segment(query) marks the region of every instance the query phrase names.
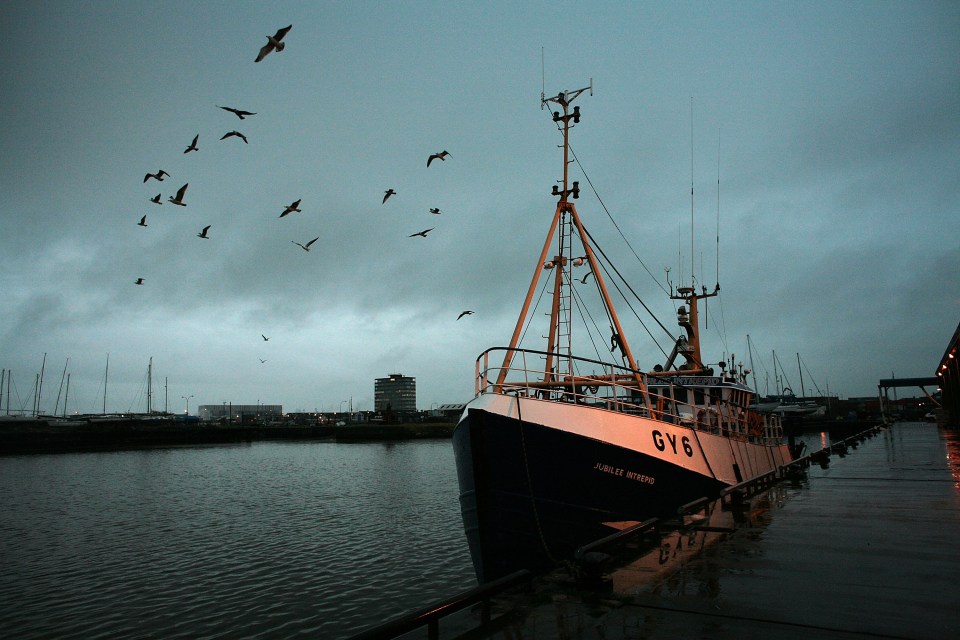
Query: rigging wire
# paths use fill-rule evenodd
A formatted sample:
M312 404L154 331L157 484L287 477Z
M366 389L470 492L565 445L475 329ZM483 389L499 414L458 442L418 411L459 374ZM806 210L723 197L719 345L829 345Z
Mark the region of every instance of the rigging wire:
M604 252L590 232L585 228L588 238L591 242L593 247L603 258L606 264L600 264L608 275L607 264L613 271L624 285L656 322L672 341L677 340L670 331L649 308L635 291L609 258ZM652 339L653 336L641 319L641 323L647 331ZM626 297L620 292L625 301L629 304ZM618 286L618 292L620 291Z
M527 322L525 327L518 341L518 345L524 340L525 336L533 321L533 317L534 317L548 285L550 279L545 278L539 295L537 301L534 305L532 310L528 313Z
M570 285L573 292L573 299L580 313L581 319L586 330L588 338L593 348L598 360L602 360L598 347L594 339L594 335L587 322L588 317L593 326L594 330L600 336L601 332L589 309L578 290Z
M666 289L638 255L621 229L600 196L569 141L567 145L571 155L601 206L613 225L637 260L650 276L661 290L669 295ZM559 122L555 122L558 131L562 133L562 128Z
M805 362L804 363L798 353L798 357L804 369L806 370L811 381L814 385L818 393L823 397L824 394L819 387L816 382Z
M627 288L633 294L648 313L650 312L643 301L638 297L629 284L609 260L598 245L594 242L593 247L604 258L604 262L600 262L599 265L607 276L608 280L616 290L624 301L627 306L633 313L635 317L664 356L668 357L666 352L643 321L620 287L616 280L611 274L610 269L614 272ZM652 316L671 339L675 341L675 339L659 320L651 313ZM608 319L612 325L612 321L609 317L609 311L607 311ZM587 235L593 240L588 230Z

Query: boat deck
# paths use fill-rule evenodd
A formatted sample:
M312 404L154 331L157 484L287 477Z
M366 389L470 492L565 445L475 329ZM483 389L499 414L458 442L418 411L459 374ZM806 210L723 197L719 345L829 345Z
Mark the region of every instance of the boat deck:
M752 498L740 517L718 505L700 527L670 529L635 548L630 557L616 556L603 587L583 586L563 570L535 580L531 589L498 596L492 603L493 623L477 630L479 607L439 621L440 637L569 639L674 638L960 638L960 544L960 434L925 423L896 423L842 456L834 452L826 469L814 464L803 477L779 484Z

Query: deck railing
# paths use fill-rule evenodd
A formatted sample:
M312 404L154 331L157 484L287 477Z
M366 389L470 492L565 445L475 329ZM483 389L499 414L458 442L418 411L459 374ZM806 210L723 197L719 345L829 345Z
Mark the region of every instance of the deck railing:
M678 383L675 375L668 378L650 375L616 364L583 358L563 356L575 368L589 373L544 373L543 360L549 356L558 359L558 354L526 349L495 347L485 351L477 358L475 392L478 396L485 393L501 393L518 397L577 404L622 413L646 417L736 439L779 443L784 435L778 416L761 414L744 405L712 395L705 395L703 403L691 403L681 399L704 390ZM499 359L513 351L506 371L500 363L490 364L493 358Z

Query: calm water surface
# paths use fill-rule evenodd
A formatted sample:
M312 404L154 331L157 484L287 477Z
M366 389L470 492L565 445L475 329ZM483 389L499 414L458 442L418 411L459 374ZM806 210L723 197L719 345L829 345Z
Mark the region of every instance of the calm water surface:
M455 467L449 440L418 442L345 444L332 442L280 443L0 458L0 638L221 638L344 637L389 618L476 585L460 517Z

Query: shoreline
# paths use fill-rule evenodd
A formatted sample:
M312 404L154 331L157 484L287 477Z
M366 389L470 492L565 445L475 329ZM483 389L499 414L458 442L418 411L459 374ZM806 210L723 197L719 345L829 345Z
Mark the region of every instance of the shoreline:
M449 423L369 424L350 424L343 426L321 425L230 425L190 422L167 417L149 418L111 418L76 420L47 419L42 418L5 418L0 421L0 456L40 453L71 453L136 449L171 446L248 443L258 441L332 440L341 442L451 438L455 424Z

